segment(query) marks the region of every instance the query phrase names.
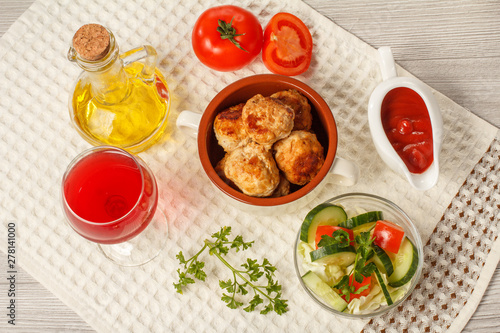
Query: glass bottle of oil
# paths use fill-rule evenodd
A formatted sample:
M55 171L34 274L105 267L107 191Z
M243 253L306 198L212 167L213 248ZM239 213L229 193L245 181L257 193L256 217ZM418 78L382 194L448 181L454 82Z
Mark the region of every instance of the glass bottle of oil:
M70 99L70 112L72 121L80 135L87 141L94 145L111 145L120 147L134 153L143 151L159 140L165 130L170 106L170 99L168 87L163 76L156 67L157 54L154 48L148 45L120 54L115 38L111 31L98 24L88 24L81 27L74 35L72 45L68 52L68 59L78 64L83 70L77 81L72 95Z

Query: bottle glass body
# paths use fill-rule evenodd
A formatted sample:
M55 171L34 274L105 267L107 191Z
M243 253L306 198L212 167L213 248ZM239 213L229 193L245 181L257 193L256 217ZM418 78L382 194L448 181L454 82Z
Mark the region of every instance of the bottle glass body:
M79 133L85 140L94 145L100 145L104 144L116 146L135 153L145 150L158 141L165 131L170 105L170 99L168 87L163 76L156 67L156 51L150 46L146 46L132 50L120 55L118 47L110 31L110 47L108 53L102 59L95 61L88 61L80 57L72 47L68 55L69 59L76 62L83 70L76 83L70 99L70 111L72 121Z

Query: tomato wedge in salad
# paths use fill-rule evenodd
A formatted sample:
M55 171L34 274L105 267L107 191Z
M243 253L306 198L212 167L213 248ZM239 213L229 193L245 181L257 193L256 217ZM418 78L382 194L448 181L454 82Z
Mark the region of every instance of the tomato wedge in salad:
M398 253L402 241L404 237L404 232L403 228L393 223L384 220L376 221L376 224L373 230L373 237L376 239L372 242L381 248L386 251L394 253Z
M299 75L304 72L309 68L312 56L313 43L311 33L305 24L297 17L292 14L282 12L273 16L264 31L264 43L262 51L262 58L265 65L272 73L291 76Z
M317 226L316 236L315 241L316 249L318 248L318 244L321 240L322 235L332 236L333 233L337 230L342 230L348 233L349 237L350 245L354 246L354 237L353 230L341 227L328 225Z
M371 281L372 277L371 276L367 277L364 277L363 281L360 283L355 280L353 275L352 274L349 278L349 285L354 287L354 293L350 293L349 297L349 301L345 295L341 295L341 297L349 303L352 299L359 298L363 296L367 296L370 292L371 288ZM359 290L364 287L364 289L360 291Z

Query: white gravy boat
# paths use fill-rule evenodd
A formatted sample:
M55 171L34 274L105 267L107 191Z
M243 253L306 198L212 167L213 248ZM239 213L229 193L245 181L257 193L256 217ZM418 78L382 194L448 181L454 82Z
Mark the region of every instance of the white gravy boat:
M441 148L443 132L443 124L441 115L438 104L432 92L423 82L411 77L398 77L392 53L389 47L379 47L380 64L383 80L374 90L370 98L368 108L368 118L371 135L378 154L387 165L396 172L404 175L412 186L419 190L427 190L433 187L437 182L439 175L439 156ZM423 173L419 174L410 172L406 165L391 144L384 130L382 123L381 111L382 103L386 95L392 90L400 87L404 87L409 88L418 93L425 103L430 119L432 128L433 150L433 162Z

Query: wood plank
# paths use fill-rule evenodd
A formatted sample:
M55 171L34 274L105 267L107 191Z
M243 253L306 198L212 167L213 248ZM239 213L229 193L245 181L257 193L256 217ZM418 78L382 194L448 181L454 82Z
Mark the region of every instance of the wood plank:
M457 103L495 126L500 127L499 107L500 75L500 58L455 59L451 61L442 59L432 60L405 60L397 61L401 66L430 86L448 97Z
M16 311L16 325L24 332L59 332L63 331L84 332L96 332L89 325L70 308L18 265L16 271L16 293L15 297ZM7 258L6 254L0 251L0 303L3 309L9 301L7 293L9 286L8 276L6 268ZM0 320L0 331L4 332L8 329L15 328L7 323L7 319ZM22 258L19 258L20 264L22 267Z

